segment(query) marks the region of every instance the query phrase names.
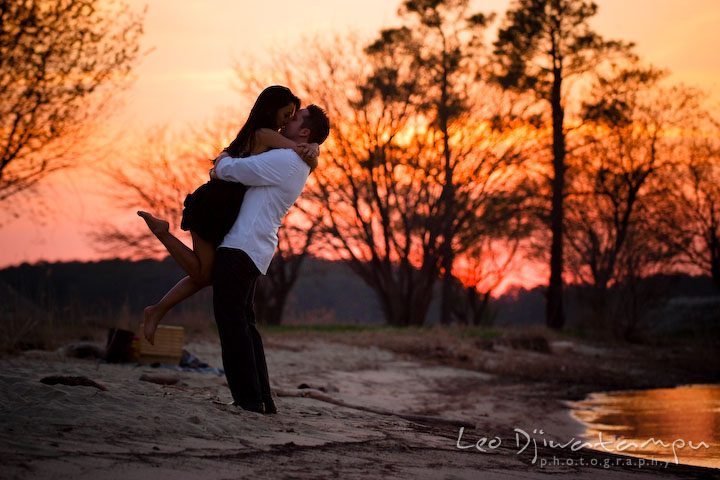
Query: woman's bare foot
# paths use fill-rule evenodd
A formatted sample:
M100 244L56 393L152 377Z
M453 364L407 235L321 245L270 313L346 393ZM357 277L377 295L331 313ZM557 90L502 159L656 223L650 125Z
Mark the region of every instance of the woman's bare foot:
M163 316L163 314L160 310L156 305L145 307L144 312L144 335L147 341L152 345L154 345L154 338L155 332L159 323Z
M140 217L144 219L147 225L151 231L154 235L158 236L169 231L169 223L166 221L155 217L149 213L144 211L138 211L137 213Z

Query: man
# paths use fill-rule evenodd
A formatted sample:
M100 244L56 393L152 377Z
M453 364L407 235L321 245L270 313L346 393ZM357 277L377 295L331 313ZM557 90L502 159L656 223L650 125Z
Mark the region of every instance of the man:
M278 243L277 232L283 219L302 191L311 169L292 149L278 149L245 158L221 158L211 172L211 176L218 179L243 183L248 186L238 218L218 248L213 271L213 307L221 342L223 362L227 379L235 404L247 410L262 413L277 413L272 398L262 341L256 326L253 302L256 280L260 274L266 274ZM329 134L329 121L324 111L314 104L298 111L282 131L286 137L299 143L322 143Z

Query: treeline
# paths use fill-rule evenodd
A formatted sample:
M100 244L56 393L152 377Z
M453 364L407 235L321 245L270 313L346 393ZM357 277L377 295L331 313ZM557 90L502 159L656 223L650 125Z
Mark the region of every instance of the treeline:
M608 297L609 304L603 312L611 317L600 317L590 300L594 294L594 286L590 284L575 284L567 287L568 328L580 334L597 336L600 331L606 339L616 337L617 322L612 319L626 319L634 315L636 326L628 340L641 340L649 335L674 334L683 334L697 338L708 336L705 340L720 341L720 291L709 276L696 276L685 274L657 274L642 279L637 286L639 292L626 292L621 285L611 288ZM490 303L494 314L494 325L501 326L527 327L544 324L544 314L546 286L539 286L531 289L519 288L512 289ZM641 312L628 312L637 309Z
M0 281L10 288L1 290L3 310L7 311L27 302L61 323L81 324L88 318L101 320L101 324L110 324L120 311L140 321L142 309L160 298L184 273L168 258L164 260L106 260L86 263L78 262L25 264L0 270ZM382 325L386 320L372 290L360 280L344 262L309 257L303 265L301 274L290 292L282 317L286 323L303 324L331 323L337 324ZM646 294L644 306L643 326L650 330L693 330L713 322L720 325L720 301L717 290L708 276L658 275L644 280L642 287ZM527 327L544 324L544 303L546 287L540 286L532 289L517 288L489 301L483 324L488 325ZM590 330L595 319L586 299L593 291L588 284L568 287L569 327L579 330ZM175 313L200 317L207 323L212 323L211 289L207 289L176 308ZM428 324L439 324L439 294L437 290L432 298ZM629 297L623 298L620 292L615 292L615 306L622 309ZM261 315L258 319L261 323L268 323Z
M148 259L136 261L115 259L92 262L68 262L25 264L0 270L0 279L21 298L13 298L6 292L2 301L8 309L15 303L28 301L39 310L52 313L54 318L61 321L76 321L91 317L112 318L122 311L140 319L143 308L158 301L184 274L174 261L168 257L161 261ZM284 312L284 320L308 323L351 323L374 324L383 323L383 318L372 292L340 262L309 258L303 266L303 272L291 291ZM206 289L175 308L173 312L212 317L212 290ZM261 277L260 282L267 281L267 277Z

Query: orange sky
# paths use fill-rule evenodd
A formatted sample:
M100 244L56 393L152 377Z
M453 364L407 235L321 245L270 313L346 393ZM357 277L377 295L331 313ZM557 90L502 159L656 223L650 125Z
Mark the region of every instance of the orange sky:
M224 106L236 106L240 96L231 89L233 61L248 53L260 56L271 45L295 47L302 34L351 29L371 33L383 27L395 25L398 0L365 0L361 2L346 0L280 0L261 2L246 0L206 0L199 2L168 0L128 0L138 8L149 2L143 45L151 50L137 70L137 82L125 95L125 105L112 122L124 128L126 140L142 132L143 128L165 122L181 126L208 119ZM635 41L639 55L658 66L670 69L674 78L712 91L715 106L720 104L720 0L597 0L601 11L592 23L604 37ZM92 166L60 174L40 188L53 205L41 219L34 215L11 221L3 221L0 227L0 267L25 262L98 258L87 240L87 233L98 219L108 216L108 209L95 195L97 184ZM510 0L475 0L476 9L503 14ZM119 221L136 221L133 211L119 213ZM529 280L530 273L517 276Z

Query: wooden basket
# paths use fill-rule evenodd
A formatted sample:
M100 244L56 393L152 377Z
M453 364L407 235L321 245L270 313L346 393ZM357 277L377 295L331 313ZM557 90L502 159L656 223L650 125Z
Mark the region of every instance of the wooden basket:
M182 355L184 340L184 327L159 325L155 333L153 346L146 340L142 334L138 335L140 343L139 346L139 357L138 361L141 363L153 363L158 362L178 365ZM144 325L141 324L140 331L142 333Z

